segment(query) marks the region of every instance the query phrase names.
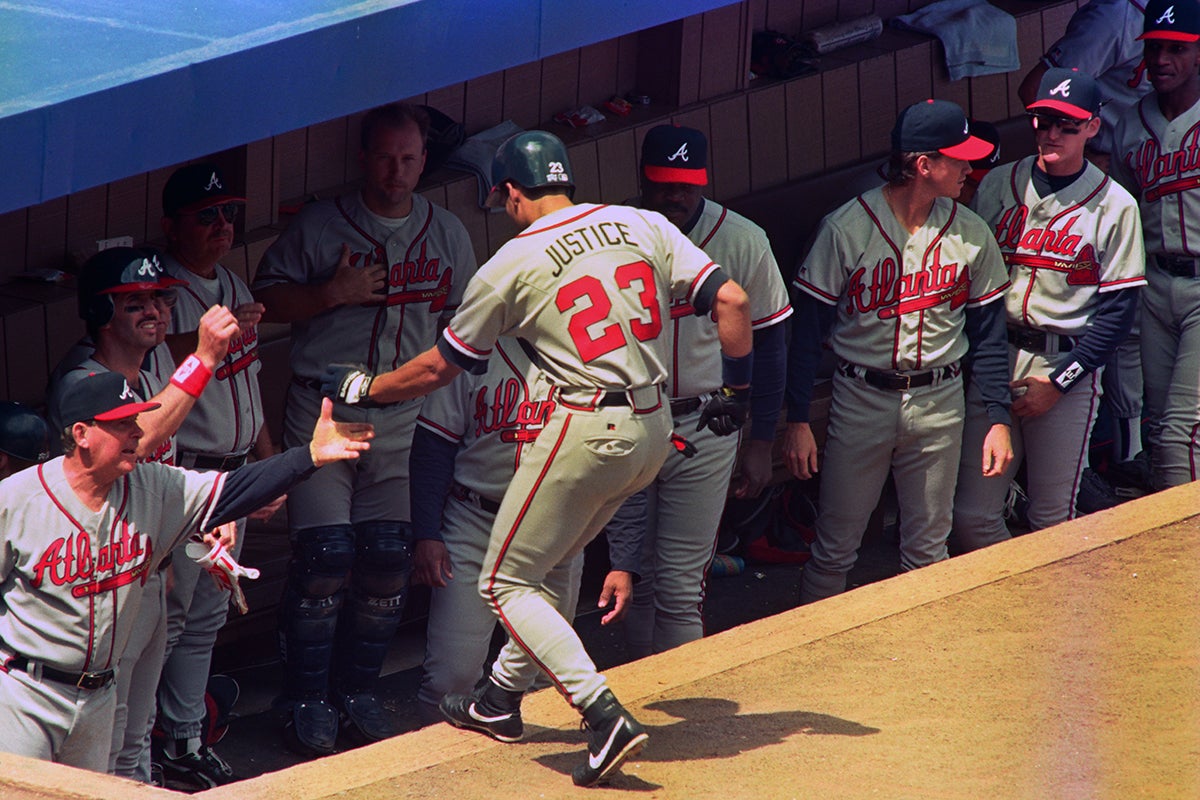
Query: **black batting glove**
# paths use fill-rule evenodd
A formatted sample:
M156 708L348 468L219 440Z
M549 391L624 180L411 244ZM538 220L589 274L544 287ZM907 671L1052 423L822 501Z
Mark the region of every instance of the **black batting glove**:
M706 426L717 436L728 436L738 431L744 424L749 414L750 402L750 388L736 389L727 386L723 386L711 395L704 404L695 430L700 431Z
M340 364L328 365L321 379L321 390L322 394L344 404L365 407L374 407L378 405L370 400L369 395L370 388L375 376L356 365Z

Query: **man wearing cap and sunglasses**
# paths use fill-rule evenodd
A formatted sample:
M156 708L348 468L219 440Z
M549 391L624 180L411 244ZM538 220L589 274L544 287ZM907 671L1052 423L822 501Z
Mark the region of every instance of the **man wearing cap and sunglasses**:
M162 261L168 274L181 281L172 298L168 343L178 359L193 346L202 316L213 306L229 307L239 323L227 352L177 433L178 465L186 468L230 470L244 463L250 455L262 460L276 452L263 416L260 389L257 327L263 312L243 280L220 263L232 247L235 223L246 201L233 190L217 164L202 162L178 168L163 186L161 227L169 247ZM161 761L165 774L207 788L236 779L228 765L202 741L201 730L206 712L205 693L216 638L228 615L229 593L205 577L199 564L182 554L175 561L174 583L168 597L169 618L166 657L158 690L158 728L164 734ZM283 496L249 516L266 520L283 505ZM233 556L240 557L247 520L238 520Z
M1047 69L1028 109L1038 153L991 171L980 187L972 207L992 228L1007 264L1012 284L1005 297L1011 371L1014 461L1003 475L985 476L978 461L990 422L976 386L968 389L968 412L954 508L954 535L966 552L1010 538L1002 516L1009 483L1023 458L1026 466L1029 528L1040 529L1072 518L1099 405L1102 369L1133 326L1140 287L1145 285L1143 246L1137 204L1127 191L1085 159L1085 146L1102 125L1098 115L1102 100L1097 83L1089 76L1068 68Z
M142 402L120 372L94 372L75 383L63 396L60 408L65 455L0 481L0 653L0 751L103 772L108 766L116 697L114 669L129 639L130 615L136 615L147 578L173 546L194 531L212 529L264 504L326 463L355 458L369 447L370 426L334 423L331 404L325 404L310 445L233 471L196 473L138 459L143 432L138 415L160 409L159 402ZM175 387L191 394L190 374L175 375Z
M1142 292L1141 321L1142 364L1149 426L1151 477L1156 490L1196 480L1200 454L1200 158L1200 4L1196 0L1156 1L1147 4L1142 37L1148 79L1155 90L1122 115L1116 129L1112 174L1138 198L1147 256L1147 288Z
M970 134L967 118L957 104L929 99L903 109L893 129L887 184L852 199L824 219L795 279L797 305L788 373L788 423L784 458L795 477L807 480L817 472L817 450L807 416L823 340L837 358L812 557L803 570L800 600L807 603L843 592L872 510L890 471L894 475L901 515L901 569L911 570L946 558L965 409L961 361L968 356L991 423L982 445L983 472L1002 475L1012 457L1002 297L1009 284L995 239L981 219L951 199L960 193L972 160L986 156L992 145Z

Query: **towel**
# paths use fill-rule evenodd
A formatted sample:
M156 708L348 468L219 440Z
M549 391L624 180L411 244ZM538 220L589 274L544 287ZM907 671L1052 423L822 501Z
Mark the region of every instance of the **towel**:
M911 29L936 36L943 42L950 79L1010 72L1020 68L1015 19L1009 14L988 4L985 0L939 0L912 13L894 18L891 23L894 27Z
M509 120L470 137L452 153L445 163L446 167L471 173L476 176L478 183L478 200L480 208L486 208L485 203L492 187L491 180L492 163L497 150L507 139L524 130ZM503 209L488 209L492 211L503 211Z

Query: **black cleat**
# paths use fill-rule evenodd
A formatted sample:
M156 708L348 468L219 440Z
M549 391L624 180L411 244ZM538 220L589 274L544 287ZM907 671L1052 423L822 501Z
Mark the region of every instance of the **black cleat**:
M444 718L452 725L459 728L474 730L484 733L499 741L509 743L518 741L523 733L523 723L520 711L520 704L523 693L504 690L488 679L482 688L478 688L470 695L446 695L438 706Z
M588 760L574 769L572 777L576 785L585 787L594 786L607 780L629 758L639 753L649 737L644 728L615 698L607 688L584 712L583 724L589 732Z
M201 745L197 751L183 753L177 757L173 757L168 753L164 753L161 767L163 776L184 781L206 789L228 784L238 780L231 767L207 745Z

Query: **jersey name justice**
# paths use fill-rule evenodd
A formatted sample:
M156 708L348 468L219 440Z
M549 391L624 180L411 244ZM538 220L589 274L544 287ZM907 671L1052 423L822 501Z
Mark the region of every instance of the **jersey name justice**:
M565 267L577 256L607 246L625 245L636 248L640 246L632 239L625 223L607 221L592 225L582 226L571 231L554 240L544 251L556 265L553 275L558 276Z

